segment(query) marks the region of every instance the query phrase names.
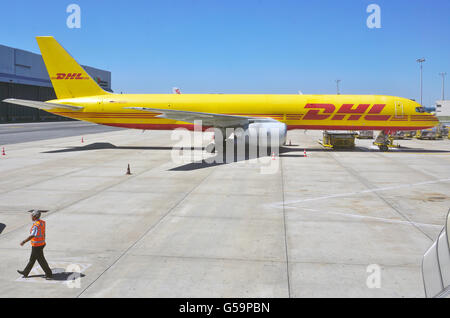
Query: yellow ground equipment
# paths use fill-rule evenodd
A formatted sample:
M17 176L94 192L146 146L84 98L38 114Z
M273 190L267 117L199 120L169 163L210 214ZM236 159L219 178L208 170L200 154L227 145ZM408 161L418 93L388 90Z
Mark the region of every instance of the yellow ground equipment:
M404 137L407 138L413 138L415 136L416 132L417 131L411 130L409 131L404 131Z
M356 138L361 139L373 139L374 137L374 131L370 130L362 130L364 131L359 131L356 137Z
M405 139L405 132L403 131L397 131L391 136L395 139Z
M323 131L323 140L318 142L325 147L336 149L353 149L355 146L355 138L358 133L351 131Z
M442 137L439 132L438 129L434 128L428 128L430 129L418 130L415 137L415 138L423 140L426 139L431 140L435 140Z
M448 124L440 124L442 125L441 128L441 134L444 139L446 137L450 139L450 130Z

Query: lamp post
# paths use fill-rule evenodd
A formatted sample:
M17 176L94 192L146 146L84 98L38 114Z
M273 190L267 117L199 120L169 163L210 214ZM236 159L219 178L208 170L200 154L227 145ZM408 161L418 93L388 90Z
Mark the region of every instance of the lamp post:
M420 103L422 107L423 105L423 81L422 76L423 70L422 63L425 62L425 58L422 58L415 60L419 63L420 67Z
M447 74L446 72L442 72L438 74L441 76L442 76L442 100L446 99L445 98L445 77Z
M339 83L342 81L338 79L336 81L335 79L337 91L337 95L340 95L339 87Z

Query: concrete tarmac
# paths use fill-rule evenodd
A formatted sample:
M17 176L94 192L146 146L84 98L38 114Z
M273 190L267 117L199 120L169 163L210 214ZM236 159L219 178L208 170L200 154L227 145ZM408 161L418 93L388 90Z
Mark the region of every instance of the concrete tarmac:
M214 165L173 161L171 131L154 131L116 130L107 132L85 135L83 145L78 136L11 144L5 147L6 155L0 157L0 297L336 297L424 297L421 270L422 256L443 227L450 200L450 141L399 141L403 148L382 154L373 148L370 140L357 141L358 148L353 151L330 151L317 144L320 131L290 131L288 137L293 143L278 156ZM55 281L46 281L39 266L35 265L32 278L22 279L15 271L26 266L31 246L20 247L19 243L28 235L31 223L27 209L46 209L47 235L46 257L55 274ZM184 150L185 155L211 156L200 149ZM132 175L124 174L129 163Z

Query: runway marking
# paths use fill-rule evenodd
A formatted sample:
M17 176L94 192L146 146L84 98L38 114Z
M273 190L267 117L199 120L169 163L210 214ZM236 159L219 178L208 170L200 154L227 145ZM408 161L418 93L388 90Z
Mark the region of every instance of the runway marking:
M388 152L384 153L386 154L399 153L408 154L412 154L433 155L450 155L450 153L446 151L444 152L427 152L430 150L423 149L422 153L418 148L416 152L408 151L403 151L406 150L411 150L411 148L405 148L399 147L401 148L390 148ZM370 146L366 148L362 148L362 146L355 147L368 152L371 152L371 150L375 150L372 152L376 152L380 154L378 146Z
M408 225L412 224L408 221L397 220L378 217L359 215L351 214L347 213L335 212L324 211L315 209L306 208L302 208L303 210L310 211L314 213L320 212L328 214L343 216L352 218L361 219L368 219L381 222L387 223L400 224ZM442 227L442 225L437 225L433 224L423 223L414 222L414 224L426 227L431 227L439 229L443 228ZM290 207L293 208L295 207Z
M3 128L12 129L17 129L26 127L24 126L11 126L9 127L5 127Z
M373 191L373 194L386 204L396 212L404 219L408 221L414 227L430 240L433 241L433 238L427 233L419 226L405 213L394 203L386 198L376 191ZM356 171L352 168L345 165L340 161L338 159L336 156L331 154L331 156L342 168L346 170L357 180L366 187L369 191L376 190L371 182L367 179L363 177ZM432 181L422 182L416 184L424 184L435 183L440 180L436 180ZM413 187L415 184L411 184ZM399 188L398 187L393 188Z
M283 161L281 157L280 159L280 169L281 185L283 204L283 216L284 238L285 251L286 261L286 266L287 284L288 298L291 298L291 290L290 275L289 260L287 232L286 221L286 212L284 203L285 201L285 197L284 180Z
M277 208L283 208L283 206L289 208L293 208L286 205L294 205L306 202L308 202L336 198L344 197L362 194L369 193L385 191L393 190L397 189L414 187L424 185L440 183L449 182L450 178L443 179L432 181L428 181L402 185L371 189L359 191L345 193L318 197L298 200L294 200L282 202L278 202L271 204Z

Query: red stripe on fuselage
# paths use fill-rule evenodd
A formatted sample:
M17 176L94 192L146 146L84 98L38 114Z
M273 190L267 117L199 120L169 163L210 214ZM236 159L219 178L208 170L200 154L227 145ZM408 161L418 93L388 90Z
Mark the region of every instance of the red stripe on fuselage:
M190 130L194 130L194 125L192 124L144 124L112 123L101 123L99 124L110 126L125 128L137 129L146 130L173 130L179 128L184 128ZM213 128L210 126L202 126L202 131L204 131L209 128Z
M406 126L389 126L391 127L383 126L355 126L333 125L288 125L287 128L289 130L298 129L321 130L387 130L391 131L404 130L420 130L435 127L433 126L414 127Z
M423 126L419 127L401 126L393 126L389 127L383 126L351 126L329 125L287 125L288 130L298 129L321 130L387 130L391 131L402 130L420 130L430 128L434 126ZM194 130L194 124L143 124L121 123L101 123L104 125L126 128L146 130L173 130L179 128L185 128L189 130ZM208 126L203 126L202 129L203 131L212 127Z

